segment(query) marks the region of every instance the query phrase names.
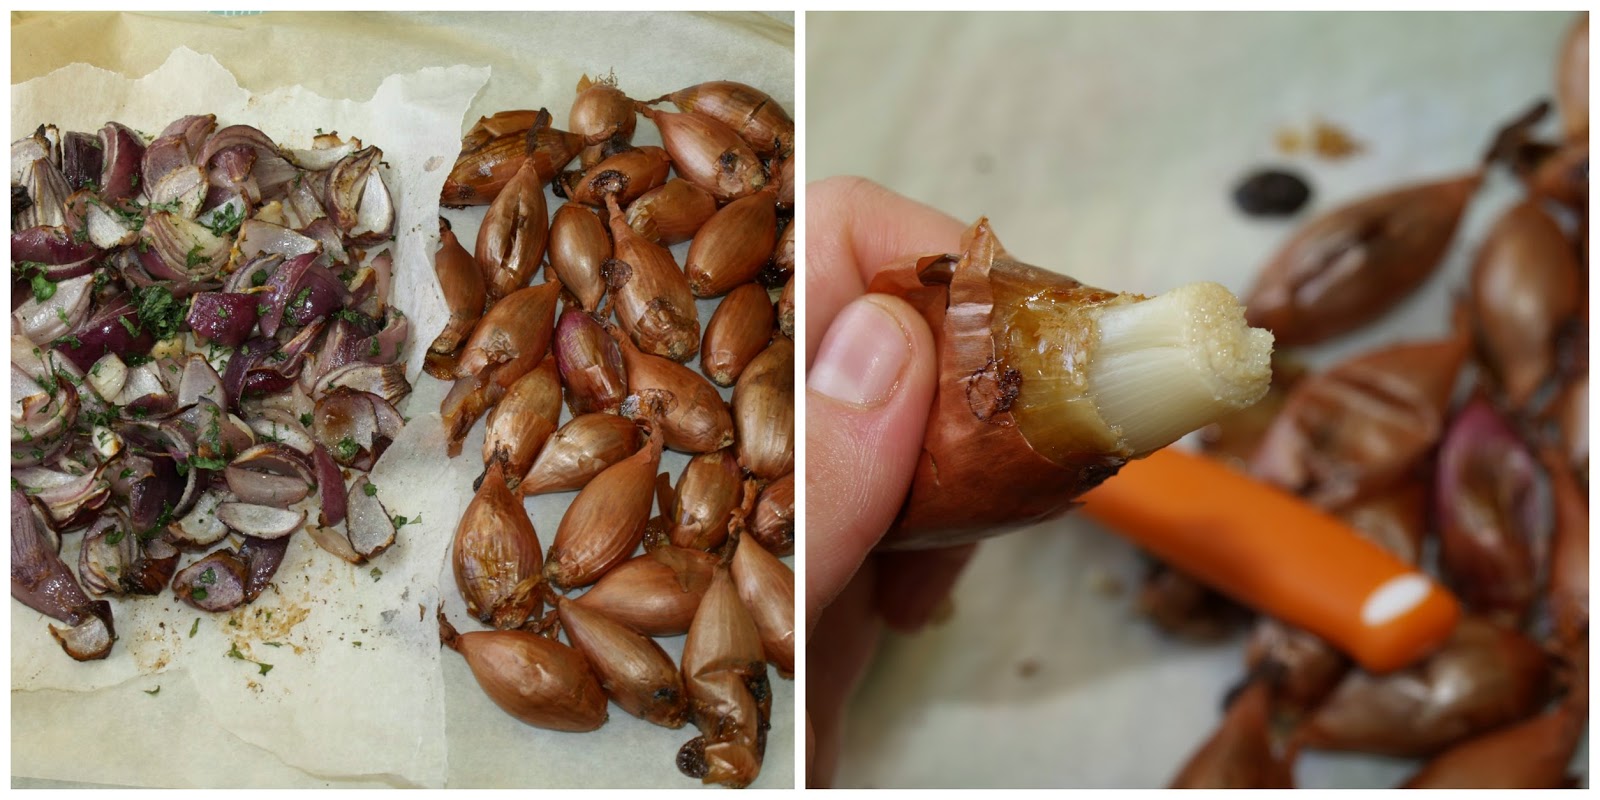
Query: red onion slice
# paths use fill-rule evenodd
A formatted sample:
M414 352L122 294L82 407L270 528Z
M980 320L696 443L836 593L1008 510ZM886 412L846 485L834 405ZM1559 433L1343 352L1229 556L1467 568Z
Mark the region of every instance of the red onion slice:
M317 240L299 233L286 227L255 219L250 219L241 224L237 244L240 259L251 259L263 255L278 255L291 258L307 254L320 253L321 246Z
M288 536L301 527L306 519L306 512L239 502L224 502L216 511L218 519L231 529L246 535L264 539L273 539Z
M46 159L38 159L27 165L23 172L21 184L26 190L32 205L14 217L14 227L21 229L39 226L50 227L63 227L66 223L66 202L72 191L58 167Z
M313 460L316 471L318 488L321 505L320 525L325 528L338 525L345 520L347 512L347 497L343 474L326 448L318 444L313 451ZM318 537L319 544L327 545ZM338 536L342 540L348 545L348 540Z
M177 402L180 408L190 406L203 399L209 401L219 407L225 402L225 391L220 377L205 358L198 354L190 354L184 364L177 392Z
M49 265L72 264L99 257L102 253L91 244L74 240L69 233L58 227L31 227L11 233L11 258L13 262L34 262Z
M48 298L42 299L36 296L29 299L13 312L13 331L21 334L34 342L52 342L82 325L89 315L94 279L92 275L84 275L54 284L54 290Z
M195 293L187 318L187 322L196 335L204 342L210 342L229 347L237 347L249 337L257 322L261 304L260 295L210 292Z
M102 199L114 203L134 196L145 148L141 139L130 129L120 123L110 122L99 131L103 152L103 166L99 181Z
M367 488L371 485L367 475L361 475L351 484L348 496L348 535L352 549L367 560L384 552L394 543L397 532L393 521L377 497L375 491L368 493Z
M180 546L196 548L216 543L227 535L229 529L216 517L216 511L224 501L224 495L219 491L211 491L201 495L189 513L178 520L168 528L168 535L173 537Z
M104 601L91 601L76 581L71 572L52 547L30 502L22 491L14 489L12 493L11 533L12 543L12 596L31 608L74 627L64 630L51 625L51 632L69 655L79 661L103 658L108 654L115 636L110 605Z
M282 444L305 456L310 456L316 444L311 434L295 415L283 409L268 408L262 410L248 421L249 426L261 439Z
M405 380L403 364L378 364L356 363L337 369L317 381L312 396L320 396L341 388L350 389L375 395L392 404L398 401L411 391L411 385Z
M157 183L146 190L151 208L164 208L183 218L196 219L206 198L209 187L208 176L200 166L186 165L169 171Z
M196 221L172 212L160 211L148 216L141 231L141 239L161 264L184 280L206 280L218 274L228 262L231 239L216 236L212 231ZM148 270L153 266L148 257L143 262Z
M74 190L82 189L92 183L97 186L103 169L103 154L97 137L93 134L78 132L69 132L62 138L62 170L70 187Z
M109 353L116 353L122 356L141 355L149 352L154 343L154 337L140 325L136 312L127 295L119 295L100 306L83 325L72 331L71 336L76 338L78 344L62 343L55 348L81 371L89 368L100 358Z
M220 550L209 554L177 573L172 582L173 592L180 600L200 610L212 612L223 612L237 607L245 602L246 565L230 550Z

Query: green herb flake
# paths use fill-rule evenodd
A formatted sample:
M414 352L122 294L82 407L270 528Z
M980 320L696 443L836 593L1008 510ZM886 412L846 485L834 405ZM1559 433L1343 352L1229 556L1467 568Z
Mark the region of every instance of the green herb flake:
M284 644L281 642L270 641L262 643L266 646L269 646L277 648L281 648Z
M194 587L191 592L191 597L196 600L205 600L208 596L208 591L203 587Z
M198 582L207 585L214 585L216 581L216 576L213 568L209 567L197 578Z
M313 425L313 416L310 412L300 415L299 420L303 426L310 427Z
M360 447L352 438L347 436L341 439L334 447L334 455L341 461L350 461L359 453Z
M273 669L273 665L259 662L255 662L259 668L259 674L264 676Z
M375 567L370 570L369 573L374 582L381 580L383 573L380 568Z
M239 228L243 220L243 216L235 205L230 203L221 207L213 216L211 222L206 225L216 237L222 237L230 234Z
M30 279L35 299L42 301L50 299L56 291L56 284L52 282L40 274L36 274Z
M189 638L193 638L197 633L200 622L200 618L196 617L191 627L189 634Z
M236 643L233 643L227 655L229 657L241 660L248 660L239 650Z
M105 541L107 544L114 545L119 544L125 536L125 532L120 529L115 529L106 535Z
M144 693L151 696L155 696L159 694L161 688L158 684L154 689L148 690L144 690Z
M373 497L377 494L377 489L375 485L369 482L363 486L364 494L369 497Z

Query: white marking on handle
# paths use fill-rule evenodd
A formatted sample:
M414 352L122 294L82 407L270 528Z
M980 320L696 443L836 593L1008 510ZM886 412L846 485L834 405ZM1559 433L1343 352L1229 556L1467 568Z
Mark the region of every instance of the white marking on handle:
M1419 605L1432 592L1432 583L1427 577L1413 572L1396 576L1373 590L1364 603L1361 614L1363 623L1369 627L1380 627L1407 613Z

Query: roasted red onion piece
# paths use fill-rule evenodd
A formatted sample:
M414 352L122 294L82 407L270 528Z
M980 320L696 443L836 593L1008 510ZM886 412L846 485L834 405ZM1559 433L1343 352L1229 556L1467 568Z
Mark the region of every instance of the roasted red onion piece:
M395 524L376 496L376 492L366 475L362 475L351 484L347 502L349 511L348 522L348 534L351 546L361 556L368 559L375 557L385 551L394 543L396 534Z
M129 128L119 123L109 122L98 132L103 152L102 171L99 178L102 200L113 203L132 197L138 184L139 173L145 148L141 138Z
M285 537L270 540L246 535L239 547L237 557L245 564L246 572L244 587L244 599L246 603L251 602L266 588L284 558L289 540Z
M72 628L64 629L51 625L51 632L69 655L80 661L99 659L109 654L115 635L109 602L90 601L43 534L42 525L23 491L12 489L11 529L12 547L11 561L13 597L33 609L67 623Z
M221 503L216 512L217 518L231 529L247 535L263 539L273 539L285 537L300 529L306 518L305 511L298 512L276 507L238 502Z
M313 453L313 457L321 506L320 524L324 527L336 526L345 520L347 509L347 500L343 475L325 446L317 443Z
M228 528L216 515L217 510L224 501L224 494L219 491L212 491L200 495L191 511L167 528L167 533L178 546L192 549L216 543L228 534Z
M225 347L237 347L248 339L257 321L260 302L259 295L203 292L194 295L186 322L202 342L209 341Z
M33 342L51 342L64 336L84 322L89 313L94 278L91 274L56 283L49 298L32 297L13 312L13 331L26 336Z
M219 550L208 555L177 573L172 582L174 594L182 601L203 611L220 612L231 610L246 602L247 567L232 550Z
M58 343L56 349L81 370L87 370L99 359L108 353L115 353L121 356L148 354L155 341L153 336L140 322L130 298L126 295L119 295L100 304L87 321L73 330L71 335L77 343L66 342Z
M100 257L101 253L91 244L74 240L70 233L59 227L36 226L15 231L11 235L11 258L13 262L31 262L49 265L77 264Z

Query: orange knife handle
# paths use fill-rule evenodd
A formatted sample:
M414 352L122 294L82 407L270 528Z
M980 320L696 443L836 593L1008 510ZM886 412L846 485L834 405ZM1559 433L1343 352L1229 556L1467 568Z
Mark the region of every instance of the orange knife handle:
M1369 670L1378 674L1403 667L1430 653L1448 637L1461 613L1457 599L1431 578L1363 538L1342 521L1286 493L1210 459L1170 448L1125 465L1117 475L1084 496L1083 513L1100 521L1168 563L1250 607L1321 636Z

